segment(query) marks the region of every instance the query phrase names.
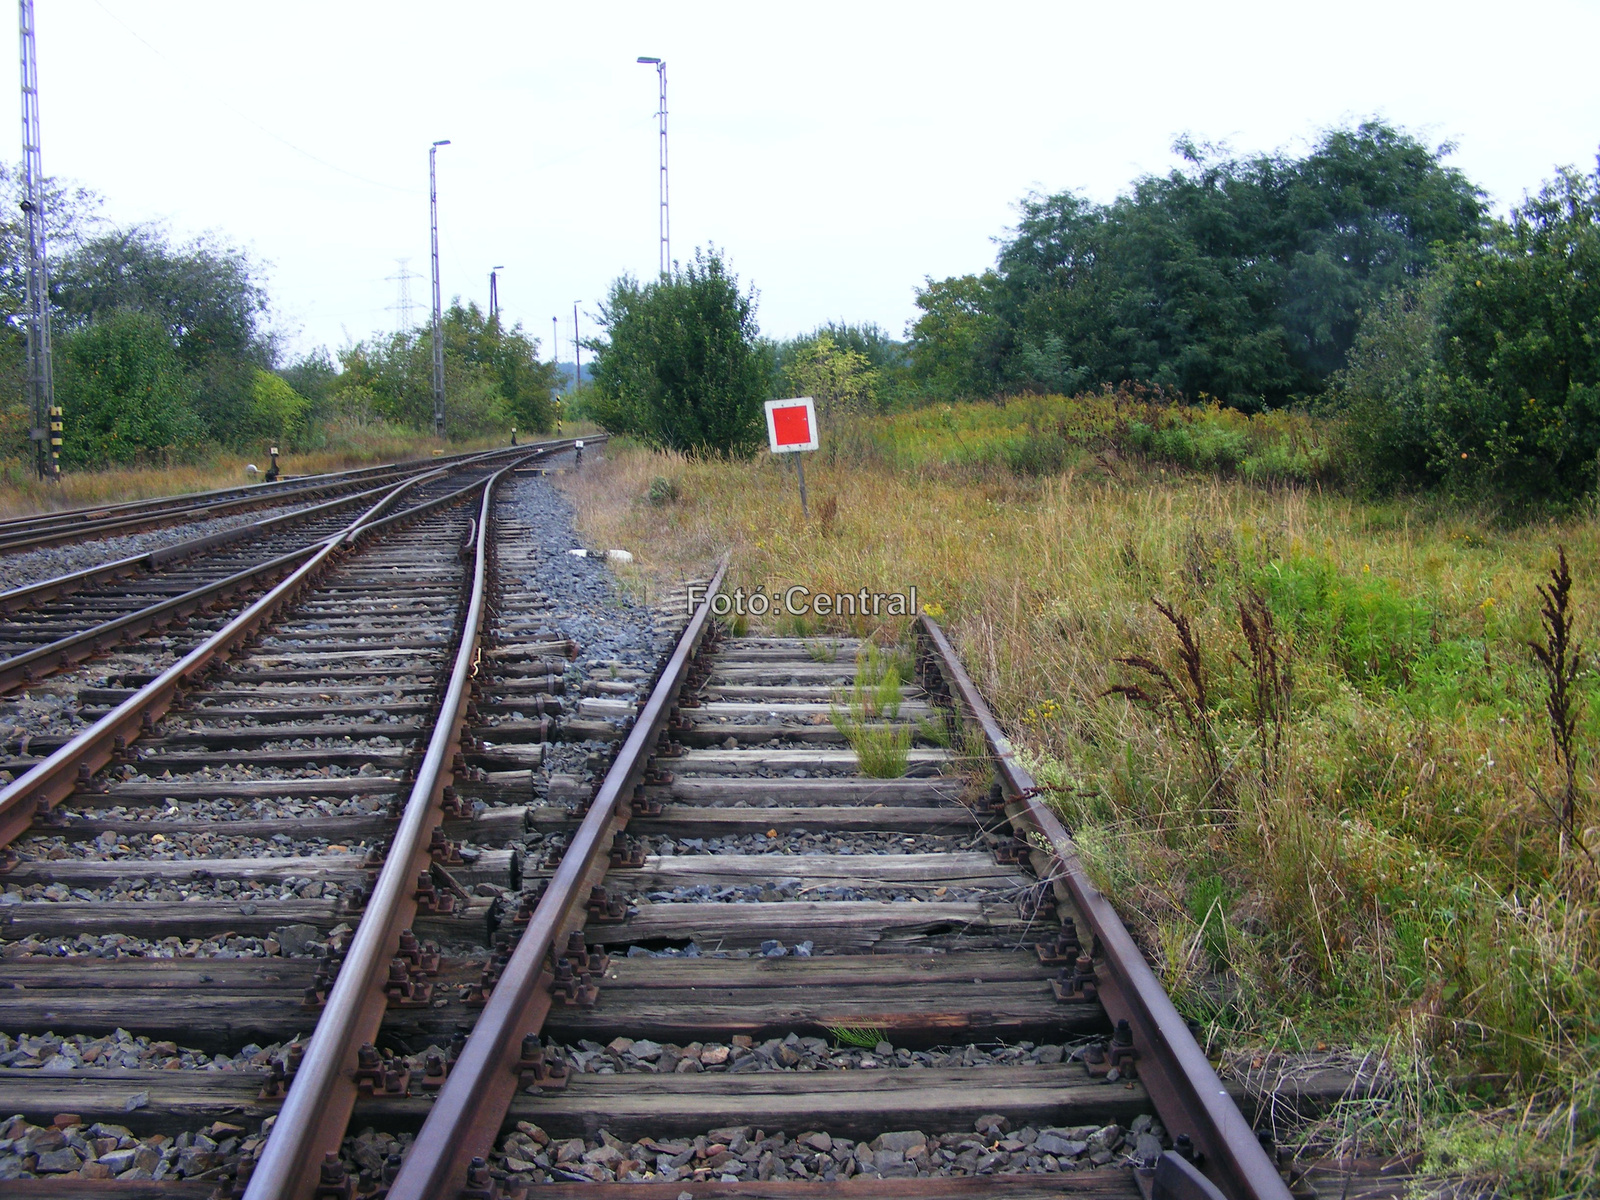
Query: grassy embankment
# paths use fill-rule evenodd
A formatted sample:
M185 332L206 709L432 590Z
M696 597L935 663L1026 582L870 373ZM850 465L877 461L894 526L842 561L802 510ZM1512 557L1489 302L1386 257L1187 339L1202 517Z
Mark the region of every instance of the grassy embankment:
M1315 1134L1347 1153L1422 1152L1427 1171L1499 1181L1531 1194L1576 1194L1596 1187L1600 1134L1600 925L1596 830L1600 544L1593 512L1528 525L1422 500L1367 503L1327 489L1329 431L1302 417L1163 413L1100 398L936 409L854 425L808 461L812 519L801 521L792 470L764 454L750 464L695 462L620 445L570 485L590 541L634 551L641 584L694 574L721 549L733 550L735 584L834 591L917 589L952 633L969 668L1074 830L1089 861L1184 1010L1249 1059L1265 1050L1381 1049L1398 1081L1392 1100L1343 1111ZM1559 808L1566 775L1552 744L1546 681L1527 644L1544 641L1537 588L1547 582L1561 544L1569 556L1583 667L1575 684L1578 811L1565 831ZM899 636L897 622L845 618L779 624L780 629ZM1197 650L1191 672L1157 597L1188 627Z

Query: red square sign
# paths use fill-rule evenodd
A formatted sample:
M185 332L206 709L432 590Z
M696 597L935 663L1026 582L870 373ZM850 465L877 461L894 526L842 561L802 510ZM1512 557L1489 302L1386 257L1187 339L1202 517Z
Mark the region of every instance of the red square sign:
M815 450L818 446L818 434L813 402L809 396L784 400L769 401L765 404L771 452L777 453Z

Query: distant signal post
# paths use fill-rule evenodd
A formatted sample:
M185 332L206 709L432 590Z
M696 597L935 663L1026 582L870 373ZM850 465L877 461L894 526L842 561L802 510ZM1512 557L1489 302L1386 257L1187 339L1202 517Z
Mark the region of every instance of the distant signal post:
M796 453L796 464L803 517L809 517L807 496L803 465L803 453L817 450L819 445L818 429L812 396L766 401L765 408L770 450L773 454Z

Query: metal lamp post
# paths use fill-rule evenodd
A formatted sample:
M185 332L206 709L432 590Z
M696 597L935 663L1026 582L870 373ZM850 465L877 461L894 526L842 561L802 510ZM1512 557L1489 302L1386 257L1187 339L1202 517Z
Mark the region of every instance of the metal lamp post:
M659 98L658 121L659 125L660 257L660 275L668 276L671 266L668 173L667 80L665 60L657 57L639 56L636 61L641 64L650 64L656 67L659 83Z
M445 403L442 313L437 209L436 156L438 147L450 144L449 138L432 142L429 152L431 252L432 256L432 336L434 431L436 436L443 438L445 427Z

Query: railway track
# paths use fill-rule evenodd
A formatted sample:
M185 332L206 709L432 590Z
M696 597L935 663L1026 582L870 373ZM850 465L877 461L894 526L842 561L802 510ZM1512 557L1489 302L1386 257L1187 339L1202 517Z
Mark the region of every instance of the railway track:
M341 495L261 520L0 593L0 694L22 687L152 633L176 628L175 651L200 639L221 623L214 615L236 597L250 593L289 572L322 541L344 529L353 513L373 504L408 482L423 490L453 487L452 480L487 472L510 455L510 450L456 458L442 467L431 463L363 472L358 485L344 477L332 486ZM279 492L273 502L288 502L291 494Z
M1153 1196L1283 1200L1290 1188L1076 857L935 623L924 617L902 662L853 643L727 636L702 603L656 670L580 657L531 546L539 531L494 497L507 473L362 524L137 692L91 696L116 708L0 794L0 814L31 806L0 914L6 956L0 1030L27 1035L0 1054L0 1139L25 1139L41 1172L76 1158L78 1173L9 1183L17 1196L404 1198L565 1197L607 1181L619 1196ZM849 701L870 745L907 743L903 775L870 777L833 715ZM1348 1079L1305 1086L1304 1103L1336 1099Z
M140 532L270 507L306 503L376 486L384 482L478 457L476 452L329 473L137 501L54 510L0 521L0 555L17 554L40 548Z

